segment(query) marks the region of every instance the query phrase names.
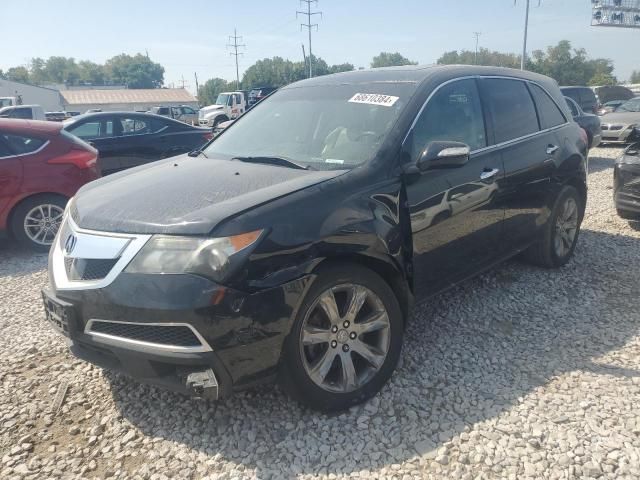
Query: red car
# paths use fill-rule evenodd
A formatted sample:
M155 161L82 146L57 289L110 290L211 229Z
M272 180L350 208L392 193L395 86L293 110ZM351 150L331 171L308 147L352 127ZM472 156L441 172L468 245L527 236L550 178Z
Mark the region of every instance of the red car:
M47 251L52 243L61 221L66 203L82 185L100 177L97 161L98 151L78 138L62 130L62 124L55 122L9 119L0 119L0 233L7 232L19 242L36 250Z

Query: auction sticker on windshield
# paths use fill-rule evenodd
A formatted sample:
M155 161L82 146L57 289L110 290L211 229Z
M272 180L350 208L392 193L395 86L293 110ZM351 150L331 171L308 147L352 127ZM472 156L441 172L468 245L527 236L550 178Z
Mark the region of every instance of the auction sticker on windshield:
M389 107L393 106L399 97L380 94L357 93L348 101L351 103L360 103L365 104L385 106Z

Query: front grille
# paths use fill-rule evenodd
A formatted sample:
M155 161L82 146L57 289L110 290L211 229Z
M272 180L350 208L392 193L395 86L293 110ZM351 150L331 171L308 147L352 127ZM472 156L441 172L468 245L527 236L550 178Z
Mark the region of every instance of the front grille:
M601 129L604 130L609 130L609 126L607 125L601 125Z
M623 129L623 126L621 125L613 125L612 127L611 125L609 129L613 131L618 131Z
M120 259L90 259L70 258L66 257L64 260L65 268L68 279L72 281L83 281L100 280L106 277L118 261Z
M99 333L121 338L138 341L169 346L190 347L201 347L202 344L196 335L189 327L181 325L155 325L137 324L94 320L91 324L89 333Z

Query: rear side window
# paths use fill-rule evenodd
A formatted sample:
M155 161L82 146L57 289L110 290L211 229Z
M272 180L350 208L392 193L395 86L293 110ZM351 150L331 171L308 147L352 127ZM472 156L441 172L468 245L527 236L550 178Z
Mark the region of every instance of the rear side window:
M12 118L21 119L30 119L32 118L32 114L31 109L27 108L17 108L11 113L10 117Z
M493 119L496 143L500 143L518 138L537 132L539 128L535 107L531 96L524 82L519 80L499 79L484 79L482 83L485 103L491 111Z
M76 126L72 126L66 129L66 130L83 139L93 139L111 137L114 135L113 128L113 120L97 120L95 121L89 121Z
M2 135L0 135L0 158L8 157L13 156L13 152L9 149L4 140Z
M0 146L3 143L7 145L10 151L17 155L31 153L42 147L47 141L39 138L9 134L0 134L1 141Z
M417 120L413 130L412 158L416 159L420 152L425 148L428 143L435 141L455 141L467 144L473 151L486 146L485 127L479 95L475 80L469 79L456 81L440 88L428 103L426 107Z
M574 100L569 97L565 97L566 102L569 107L574 118L579 116L579 112Z
M536 104L540 122L541 129L548 129L566 123L565 117L560 109L546 92L540 87L534 84L529 84L531 92Z

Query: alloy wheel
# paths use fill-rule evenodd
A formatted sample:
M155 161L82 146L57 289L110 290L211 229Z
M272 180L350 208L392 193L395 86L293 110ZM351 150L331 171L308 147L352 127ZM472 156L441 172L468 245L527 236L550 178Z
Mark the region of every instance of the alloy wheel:
M64 210L60 206L53 204L43 204L35 207L30 210L25 217L23 222L24 228L24 232L31 241L39 245L48 246L52 244L62 221Z
M310 379L320 388L333 393L348 393L356 390L368 383L384 364L390 346L390 322L388 314L381 299L373 292L364 286L353 284L343 284L326 289L315 301L305 316L300 333L300 347L304 368Z
M578 207L574 198L570 197L565 200L561 210L556 220L554 242L554 247L556 255L560 258L565 257L570 251L575 241L578 229Z

